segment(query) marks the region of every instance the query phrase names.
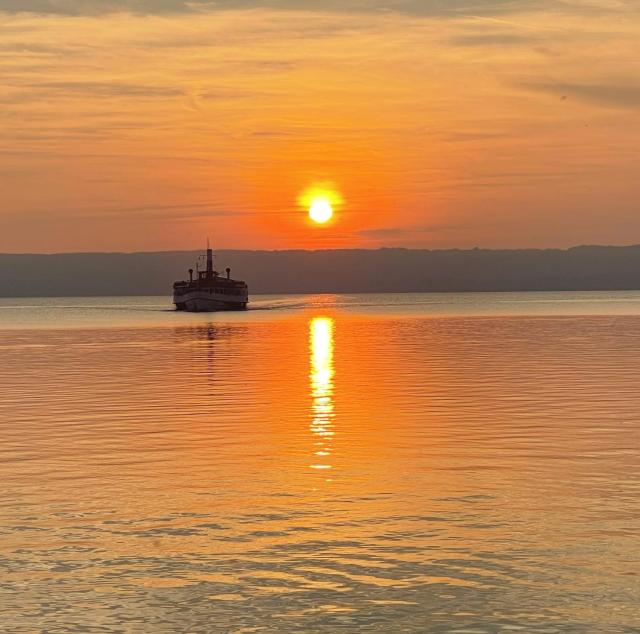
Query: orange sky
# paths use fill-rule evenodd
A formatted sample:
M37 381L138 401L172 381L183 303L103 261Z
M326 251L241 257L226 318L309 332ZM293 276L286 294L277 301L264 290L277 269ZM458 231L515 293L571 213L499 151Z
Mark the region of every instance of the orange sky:
M398 0L303 2L257 0L189 3L179 0L0 0L0 252L197 249L208 234L218 248L441 247L538 247L596 243L620 244L640 241L640 149L640 5L634 0L464 1ZM317 182L331 182L344 200L332 223L312 227L297 202L302 191Z

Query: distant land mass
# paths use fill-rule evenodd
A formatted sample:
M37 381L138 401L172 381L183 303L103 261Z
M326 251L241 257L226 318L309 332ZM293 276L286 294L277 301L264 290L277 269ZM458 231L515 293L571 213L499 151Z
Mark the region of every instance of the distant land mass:
M623 290L640 289L640 245L632 246L581 246L567 249L459 250L422 250L395 248L306 251L302 250L268 251L222 250L217 252L216 267L221 271L230 265L233 277L246 280L252 294L271 293L439 292L484 291ZM188 278L187 268L194 267L199 251L174 251L170 252L40 254L0 254L0 297L156 295L170 295L173 281Z

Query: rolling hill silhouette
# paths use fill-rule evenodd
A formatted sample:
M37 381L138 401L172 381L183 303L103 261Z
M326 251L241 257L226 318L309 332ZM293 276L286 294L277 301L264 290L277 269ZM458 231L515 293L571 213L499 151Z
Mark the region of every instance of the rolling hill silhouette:
M216 264L219 271L230 265L234 277L247 280L251 293L418 292L479 291L606 290L640 289L640 246L581 246L568 249L460 250L414 250L398 248L384 248L376 250L270 251L220 250ZM170 295L173 281L185 278L189 267L195 264L199 251L177 251L173 252L39 254L0 254L0 297L53 296Z

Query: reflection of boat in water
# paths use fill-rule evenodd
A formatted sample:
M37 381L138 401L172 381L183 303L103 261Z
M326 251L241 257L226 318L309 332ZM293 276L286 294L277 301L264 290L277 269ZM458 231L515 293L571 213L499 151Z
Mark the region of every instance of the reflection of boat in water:
M237 310L246 308L248 301L248 285L243 281L230 279L230 268L226 268L226 276L222 276L213 269L213 254L212 249L208 247L206 257L206 271L196 271L196 279L193 278L193 269L189 269L190 281L178 281L173 284L173 302L178 310L194 312L202 312L224 310Z

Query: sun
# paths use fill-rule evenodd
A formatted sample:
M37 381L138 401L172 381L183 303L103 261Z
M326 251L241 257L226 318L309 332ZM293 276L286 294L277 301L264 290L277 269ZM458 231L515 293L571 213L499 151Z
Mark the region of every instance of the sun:
M326 224L333 216L333 209L330 201L325 198L315 198L312 202L309 208L309 216L312 221L319 224Z
M333 221L337 212L342 208L343 198L335 184L326 181L324 182L317 182L305 189L298 197L298 204L308 215L309 220L317 225L326 225Z

